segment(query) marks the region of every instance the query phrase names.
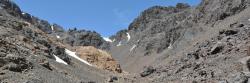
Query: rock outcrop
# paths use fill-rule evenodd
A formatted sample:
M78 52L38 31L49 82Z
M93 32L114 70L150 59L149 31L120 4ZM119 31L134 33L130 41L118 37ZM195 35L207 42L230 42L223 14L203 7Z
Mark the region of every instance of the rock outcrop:
M148 9L142 12L141 15L137 18L129 25L128 30L122 30L120 31L115 35L111 37L112 40L116 40L112 43L111 51L112 55L117 56L116 59L121 61L121 66L126 65L134 65L134 63L127 63L131 61L132 60L128 60L126 61L122 59L131 56L137 56L135 57L130 57L135 60L136 60L143 57L153 57L153 55L156 55L171 47L173 44L185 34L185 30L191 27L193 25L187 21L189 20L187 20L192 13L191 11L192 9L189 5L180 3L175 7L169 7L155 6ZM135 66L133 67L141 67L136 69L140 70L145 66L151 62L144 63L143 62L145 61L142 60L137 62L139 63L143 63L143 64ZM126 51L122 53L117 52L118 51ZM128 40L128 36L130 36L130 40ZM132 69L130 68L128 67L128 69Z
M22 13L21 9L16 5L18 4L16 4L10 0L1 0L0 3L1 10L2 9L4 9L10 14L17 17L22 17Z
M100 34L99 34L94 31L92 32L93 31L81 30L77 30L76 28L72 30L73 29L71 29L64 34L61 39L63 42L68 44L72 46L93 46L97 48L104 49L108 49L109 47L108 48L108 43L102 38Z
M201 4L197 7L194 13L195 13L194 22L202 22L208 24L214 24L216 21L223 20L226 18L236 14L249 7L250 1L248 0L226 0L214 1L206 0L202 0Z
M91 64L101 69L102 69L115 72L120 73L122 73L122 71L118 63L116 63L118 62L114 60L110 54L106 52L99 49L97 49L91 46L86 46L88 47L75 47L76 51L76 54L81 58L87 61Z

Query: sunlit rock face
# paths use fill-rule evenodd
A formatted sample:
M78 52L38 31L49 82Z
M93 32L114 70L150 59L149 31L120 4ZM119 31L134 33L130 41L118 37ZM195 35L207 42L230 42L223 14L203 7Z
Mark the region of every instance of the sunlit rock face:
M94 48L95 47L89 46L85 47L79 46L80 47L75 47L76 53L80 58L85 60L89 62L91 64L101 69L102 69L115 72L120 73L122 73L122 71L117 61L113 59L111 55L108 53L102 50Z

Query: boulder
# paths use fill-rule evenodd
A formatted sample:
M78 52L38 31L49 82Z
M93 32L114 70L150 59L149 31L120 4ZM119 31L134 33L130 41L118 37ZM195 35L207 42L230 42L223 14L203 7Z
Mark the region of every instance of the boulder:
M218 33L220 34L225 34L226 36L233 35L238 33L238 31L234 30L223 30Z
M22 16L22 18L27 21L30 22L32 22L32 15L28 14L30 13L24 13L23 11Z
M141 78L142 77L144 77L148 76L156 71L156 69L151 66L147 67L146 67L142 73L140 73Z
M66 63L70 64L70 58L68 56L65 52L65 48L63 47L58 46L54 46L50 49L52 53L52 54L59 57L61 59L65 61Z
M210 52L211 54L215 54L219 53L223 50L224 46L222 43L218 43L214 45Z
M118 81L118 77L114 76L110 77L110 78L108 82L113 82Z

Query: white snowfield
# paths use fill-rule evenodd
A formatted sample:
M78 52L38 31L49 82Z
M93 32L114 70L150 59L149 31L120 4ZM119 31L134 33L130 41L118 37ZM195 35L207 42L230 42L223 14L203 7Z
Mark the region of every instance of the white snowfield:
M56 59L56 62L61 63L67 65L68 65L66 62L57 56L53 54L53 55Z
M112 40L106 37L103 37L104 40L108 42L114 42Z
M57 35L55 36L59 39L61 37Z
M134 50L135 49L137 45L133 45L130 49L130 52Z
M129 33L127 33L127 35L128 41L129 41L131 37Z
M94 66L92 65L86 61L80 58L76 55L76 52L73 52L67 49L65 49L65 51L69 56L73 57L78 60L90 66Z

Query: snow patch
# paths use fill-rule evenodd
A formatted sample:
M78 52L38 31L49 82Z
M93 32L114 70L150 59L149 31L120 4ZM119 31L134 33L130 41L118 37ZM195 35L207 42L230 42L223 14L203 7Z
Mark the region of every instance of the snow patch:
M51 29L53 32L54 30L54 26L52 24Z
M121 40L117 45L117 46L121 46L122 45L121 42Z
M139 40L137 40L137 43L141 41Z
M217 44L222 44L222 42L218 41Z
M128 41L129 41L131 37L129 33L127 33L127 35Z
M134 50L137 46L138 45L134 45L130 48L130 52Z
M57 56L53 54L53 55L56 59L56 62L61 63L67 65L68 65L66 62Z
M168 49L172 49L173 48L171 43L168 47Z
M61 37L57 35L55 36L59 39Z
M103 37L104 40L108 42L114 42L112 40L106 37Z
M67 49L65 49L65 51L69 56L73 57L78 60L90 66L93 66L91 64L84 60L80 58L76 55L76 52L73 52Z
M22 15L23 15L27 14L23 12Z

